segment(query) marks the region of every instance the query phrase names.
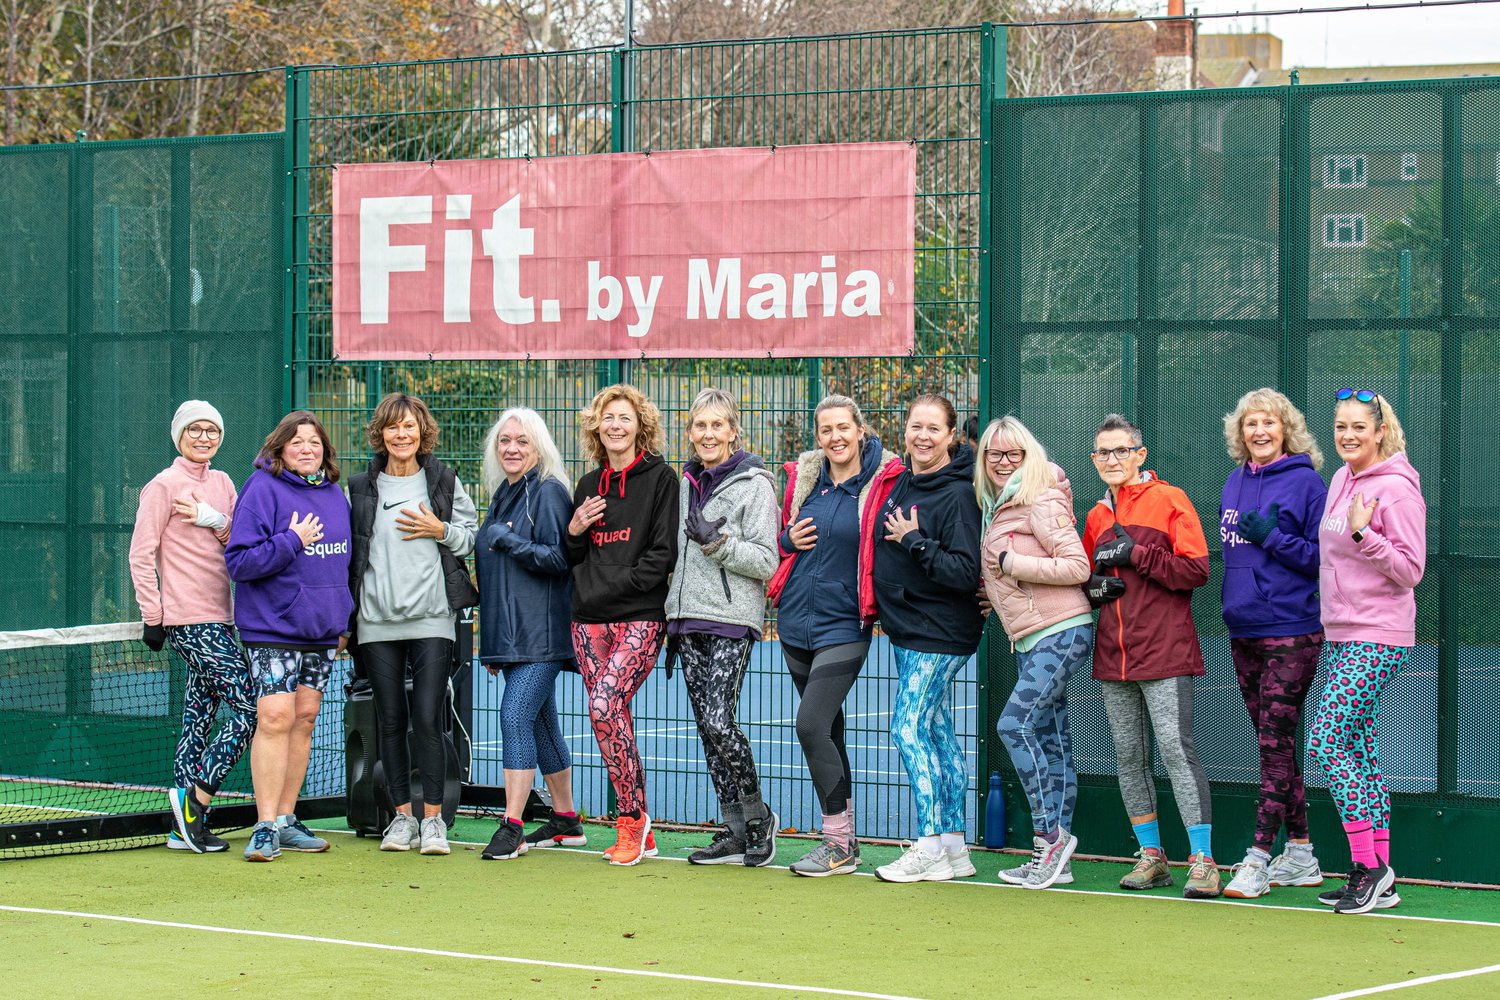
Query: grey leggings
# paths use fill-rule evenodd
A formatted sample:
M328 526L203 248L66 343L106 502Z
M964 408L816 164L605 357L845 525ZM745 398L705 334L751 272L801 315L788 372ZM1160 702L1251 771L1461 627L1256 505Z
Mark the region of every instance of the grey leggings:
M1150 754L1152 732L1156 739L1158 753L1167 772L1184 826L1211 823L1210 788L1194 747L1192 731L1193 677L1183 676L1145 681L1100 681L1101 688L1117 758L1119 787L1128 815L1133 817L1156 813L1156 793Z
M782 644L782 649L787 666L800 697L796 718L796 729L823 814L833 816L846 811L851 792L852 776L844 736L843 703L861 670L870 645L867 640L810 651Z

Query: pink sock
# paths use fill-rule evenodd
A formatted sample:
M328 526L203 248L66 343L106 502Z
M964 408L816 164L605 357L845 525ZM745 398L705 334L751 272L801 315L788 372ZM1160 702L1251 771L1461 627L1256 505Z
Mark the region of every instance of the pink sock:
M1349 841L1352 861L1368 868L1375 868L1379 863L1375 849L1375 835L1370 821L1345 822L1343 826Z
M853 838L852 810L847 808L840 813L831 815L823 814L823 837L847 845L851 843Z
M1390 833L1389 829L1373 828L1373 848L1381 865L1389 865L1390 849L1389 851Z

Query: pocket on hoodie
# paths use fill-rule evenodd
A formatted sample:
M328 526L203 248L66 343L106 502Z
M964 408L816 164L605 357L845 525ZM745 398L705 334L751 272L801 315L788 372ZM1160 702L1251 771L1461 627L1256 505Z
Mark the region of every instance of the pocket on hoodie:
M1324 572L1320 577L1320 598L1323 610L1322 618L1325 622L1340 623L1348 623L1354 620L1355 610L1351 601L1346 598L1339 585L1336 573L1332 565L1325 565Z
M1253 567L1228 565L1224 571L1223 593L1226 598L1223 608L1225 621L1231 625L1244 625L1268 623L1274 619L1273 602L1263 589Z
M319 640L342 633L348 627L353 608L353 601L347 586L332 585L328 586L304 586L299 588L286 606L278 609L269 624L288 640Z

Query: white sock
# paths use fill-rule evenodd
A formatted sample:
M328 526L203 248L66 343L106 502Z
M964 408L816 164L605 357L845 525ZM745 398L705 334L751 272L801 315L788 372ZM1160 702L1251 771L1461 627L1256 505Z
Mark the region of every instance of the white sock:
M965 849L965 843L963 835L955 833L944 833L940 835L941 848L951 854L961 854Z
M1286 848L1288 852L1304 856L1311 856L1313 852L1313 845L1310 843L1287 843Z
M1251 847L1246 856L1247 860L1253 858L1258 860L1263 863L1267 863L1271 860L1269 853L1257 847Z
M940 837L936 835L919 837L918 846L927 857L935 859L941 856L943 850L943 846Z
M293 820L294 816L290 814L278 816L275 822L278 829L289 826Z

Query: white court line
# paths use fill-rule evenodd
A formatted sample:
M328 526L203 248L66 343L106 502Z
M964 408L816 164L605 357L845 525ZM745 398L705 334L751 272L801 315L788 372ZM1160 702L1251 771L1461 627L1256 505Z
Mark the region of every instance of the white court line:
M309 935L157 920L106 914L0 905L0 911L109 921L137 925L286 940L409 954L512 964L730 986L886 1000L921 1000L915 997L833 988L736 979L623 968L424 948Z
M1432 975L1418 978L1324 996L1315 1000L1350 1000L1354 998L1369 996L1432 983L1500 972L1500 965L1492 965L1486 967Z

